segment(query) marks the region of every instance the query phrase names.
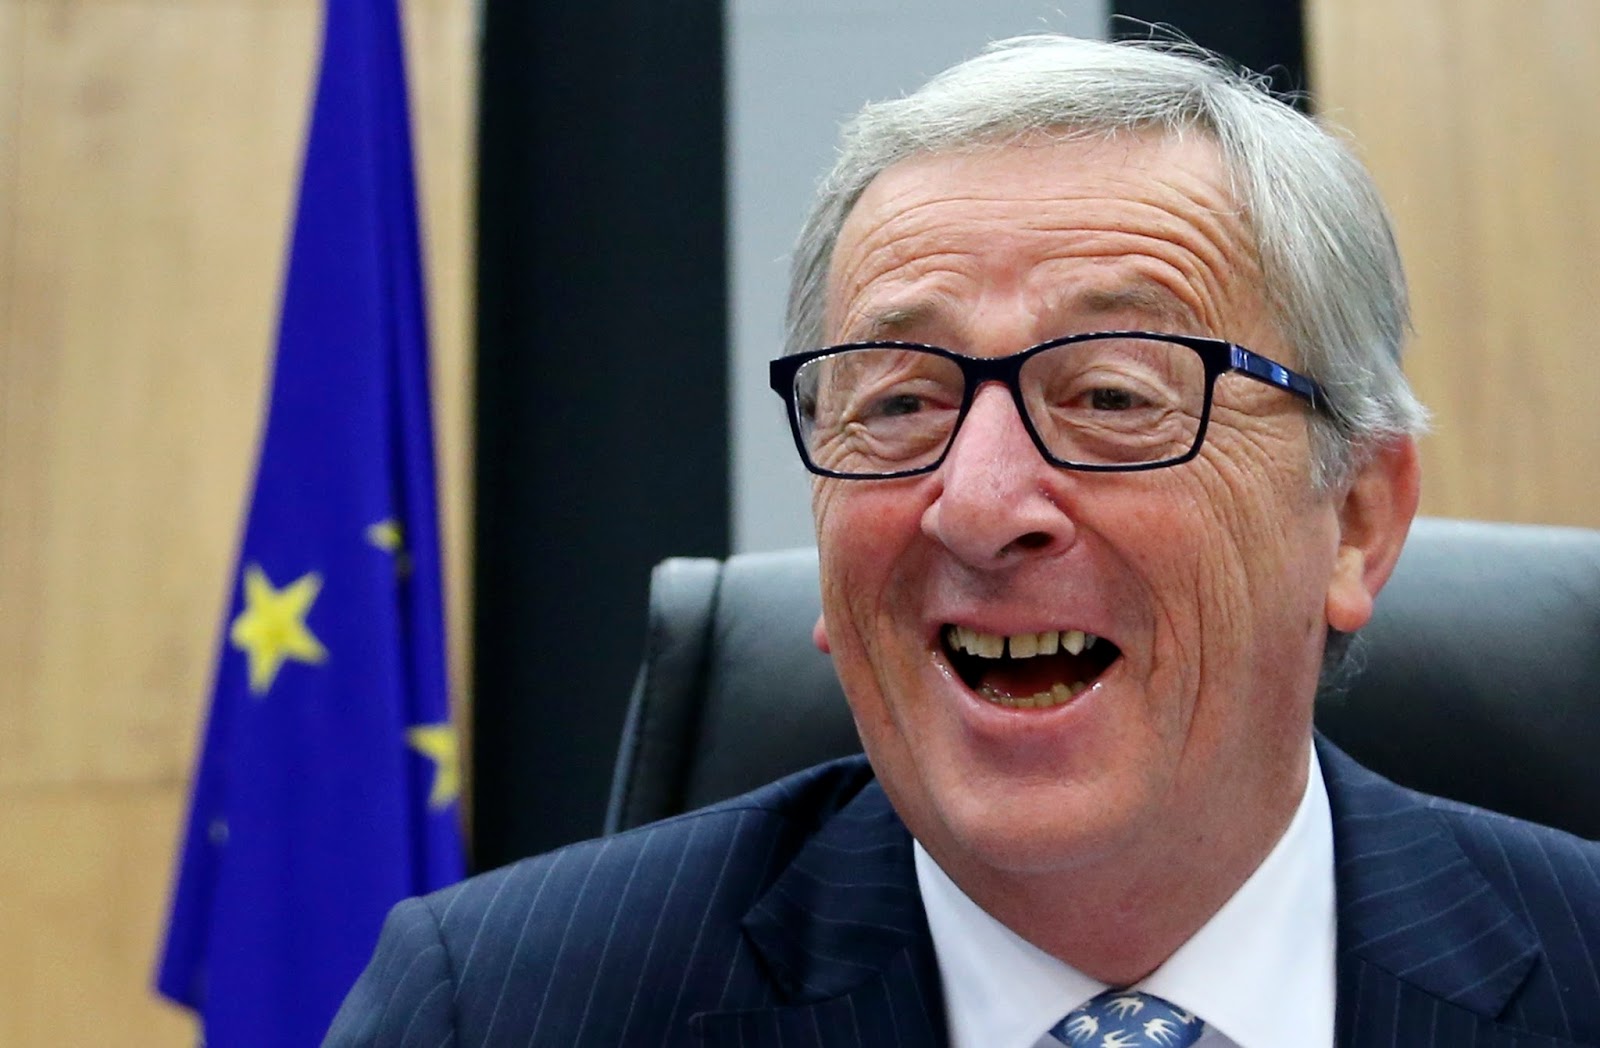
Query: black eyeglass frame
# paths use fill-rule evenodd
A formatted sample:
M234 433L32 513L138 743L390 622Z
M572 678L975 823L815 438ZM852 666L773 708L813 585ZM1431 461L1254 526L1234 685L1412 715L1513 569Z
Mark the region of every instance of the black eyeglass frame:
M1224 340L1195 336L1139 331L1102 331L1063 336L1002 357L974 357L929 344L891 340L844 343L781 357L769 362L769 383L784 401L792 436L804 466L815 475L837 479L887 480L927 474L942 466L980 387L990 382L1002 382L1010 392L1025 429L1043 458L1054 467L1083 472L1134 472L1175 466L1193 459L1202 447L1209 423L1216 379L1223 374L1238 373L1303 399L1316 411L1328 402L1320 383L1260 354ZM1078 463L1052 455L1032 422L1020 386L1020 369L1033 356L1065 345L1117 338L1138 338L1178 344L1193 350L1201 359L1206 375L1204 401L1193 444L1183 455L1148 462L1121 464ZM964 385L962 402L944 448L936 459L919 467L886 473L859 473L835 471L817 465L807 451L798 414L795 381L800 369L815 359L859 349L896 349L922 352L950 360L961 369Z

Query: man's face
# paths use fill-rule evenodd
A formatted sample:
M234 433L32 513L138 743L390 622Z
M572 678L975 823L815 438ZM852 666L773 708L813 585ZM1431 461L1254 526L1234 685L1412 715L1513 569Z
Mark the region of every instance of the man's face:
M1084 871L1167 853L1177 844L1281 832L1304 784L1312 700L1326 628L1359 626L1376 585L1343 536L1342 493L1318 494L1309 483L1308 420L1304 402L1241 376L1221 377L1203 450L1188 464L1145 472L1099 474L1056 470L1039 457L1003 387L982 387L944 464L933 474L899 480L817 480L813 500L822 566L823 616L817 642L832 653L869 756L901 815L932 854L964 884L988 875ZM1211 142L1129 135L1102 142L1045 142L915 158L891 167L869 186L844 225L831 263L827 322L831 342L903 338L980 356L1006 355L1053 337L1087 331L1139 329L1223 337L1296 367L1263 302L1253 250ZM1098 639L1086 652L990 660L951 650L957 629L975 649L1021 635L1076 648L1078 631Z

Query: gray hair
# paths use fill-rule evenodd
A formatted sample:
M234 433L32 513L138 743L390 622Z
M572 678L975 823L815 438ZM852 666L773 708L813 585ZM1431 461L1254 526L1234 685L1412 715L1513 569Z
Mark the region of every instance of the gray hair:
M1261 80L1192 45L1103 42L1040 34L1000 41L903 98L868 105L845 126L837 162L821 184L794 254L787 319L787 353L823 344L828 272L839 230L867 185L889 166L914 156L964 151L1039 133L1082 139L1149 130L1177 136L1194 130L1215 139L1258 256L1267 304L1278 329L1298 354L1299 367L1324 386L1328 409L1312 416L1313 482L1327 488L1345 481L1370 449L1390 439L1424 430L1427 416L1402 374L1399 355L1410 323L1405 279L1387 212L1367 171L1344 143L1268 91Z

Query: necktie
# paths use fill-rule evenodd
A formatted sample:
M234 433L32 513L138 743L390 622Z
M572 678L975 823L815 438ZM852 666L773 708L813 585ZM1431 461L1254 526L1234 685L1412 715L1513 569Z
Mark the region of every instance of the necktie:
M1188 1048L1199 1038L1205 1024L1195 1016L1154 995L1131 990L1112 989L1103 992L1070 1013L1050 1031L1051 1035L1072 1048Z

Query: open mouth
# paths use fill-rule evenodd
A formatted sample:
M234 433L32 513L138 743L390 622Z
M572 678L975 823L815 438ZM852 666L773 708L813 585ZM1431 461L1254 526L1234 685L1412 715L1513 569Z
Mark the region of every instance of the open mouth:
M1080 630L1051 631L1004 636L984 633L952 624L941 629L942 650L961 680L984 700L1010 708L1046 708L1064 704L1089 688L1122 654L1112 642Z

